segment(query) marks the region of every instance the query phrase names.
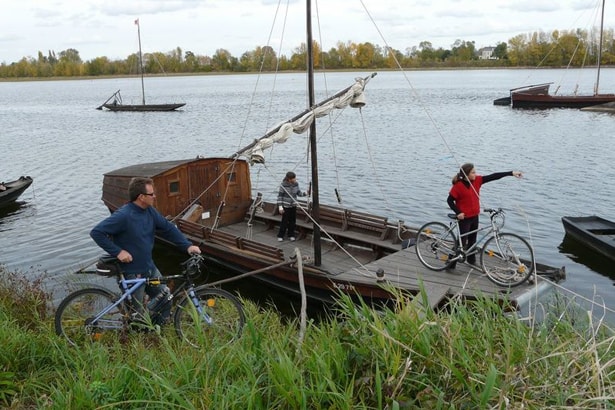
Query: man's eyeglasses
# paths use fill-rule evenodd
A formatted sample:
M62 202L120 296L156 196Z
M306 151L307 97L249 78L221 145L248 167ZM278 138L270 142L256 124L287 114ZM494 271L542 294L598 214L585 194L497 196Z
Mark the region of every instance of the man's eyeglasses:
M155 193L142 193L142 195L153 196L155 196Z

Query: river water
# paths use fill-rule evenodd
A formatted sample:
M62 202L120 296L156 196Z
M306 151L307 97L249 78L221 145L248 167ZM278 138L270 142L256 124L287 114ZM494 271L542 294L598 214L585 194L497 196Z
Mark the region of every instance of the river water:
M530 238L539 262L566 267L568 278L562 285L572 292L615 308L614 265L572 244L565 242L561 216L595 214L615 220L613 205L615 141L613 135L614 115L573 110L521 111L491 104L494 99L507 95L507 89L524 84L528 73L523 70L453 70L449 71L381 72L367 85L367 104L361 111L348 109L340 117L319 120L319 156L321 203L335 204L334 188L339 191L344 206L367 210L418 226L429 220L445 220L450 179L462 162L473 162L480 174L516 169L524 172L524 179L506 178L482 187L482 205L507 209L506 229ZM58 81L0 82L0 140L3 152L0 164L0 182L30 174L35 181L16 206L0 211L0 263L30 275L44 270L52 278L69 273L101 252L87 235L92 226L108 214L101 200L102 173L136 163L206 156L229 156L261 135L270 127L305 110L305 76L298 74L260 76L248 74L147 78L145 84L148 103L186 102L182 111L167 113L114 113L94 109L120 88L125 103L140 103L140 80L133 78L94 79ZM305 190L308 182L305 135L274 148L265 166L252 167L253 188L272 200L285 171L293 168ZM317 100L351 84L356 76L370 74L343 72L317 76ZM564 70L544 70L530 80L534 83L560 80ZM160 264L174 266L181 258L157 247L156 257ZM615 69L602 70L602 84L615 84Z

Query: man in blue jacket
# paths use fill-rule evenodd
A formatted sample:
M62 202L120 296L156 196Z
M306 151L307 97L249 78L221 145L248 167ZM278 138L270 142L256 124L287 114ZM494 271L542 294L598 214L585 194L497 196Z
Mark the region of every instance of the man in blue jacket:
M120 208L93 228L90 233L91 237L101 248L124 264L123 271L126 279L133 279L139 277L159 278L161 274L154 263L152 253L156 234L172 243L180 249L189 253L201 253L200 247L194 245L171 223L154 208L155 193L152 179L136 177L130 181L128 189L130 202ZM137 303L135 307L141 312L144 292L148 294L150 300L155 298L163 290L163 286L156 286L146 285L133 294ZM166 312L159 312L158 321L162 323L168 319L170 308L170 303Z

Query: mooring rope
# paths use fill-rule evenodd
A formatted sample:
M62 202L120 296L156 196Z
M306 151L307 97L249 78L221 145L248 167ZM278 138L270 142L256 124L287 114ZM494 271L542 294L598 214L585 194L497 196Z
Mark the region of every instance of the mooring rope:
M295 248L295 253L297 262L299 285L301 296L300 325L300 326L296 351L297 354L299 354L301 349L305 334L306 329L307 317L307 299L304 281L303 272L303 263L300 250L299 248Z
M291 256L291 260L287 261L280 262L266 267L252 271L247 272L240 275L234 276L230 278L224 279L214 282L208 283L203 286L208 287L213 287L222 284L238 280L264 272L280 267L285 266L290 266L296 263Z

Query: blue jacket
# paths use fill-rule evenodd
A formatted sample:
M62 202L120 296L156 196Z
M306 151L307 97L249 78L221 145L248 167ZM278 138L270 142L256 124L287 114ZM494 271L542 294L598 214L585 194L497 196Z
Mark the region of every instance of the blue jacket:
M174 244L184 252L192 245L180 231L160 214L155 208L151 207L144 209L131 202L123 206L98 224L91 230L90 235L95 242L104 250L112 256L117 256L122 249L127 251L133 256L133 262L121 265L126 274L148 274L156 268L152 258L152 252L156 234Z

